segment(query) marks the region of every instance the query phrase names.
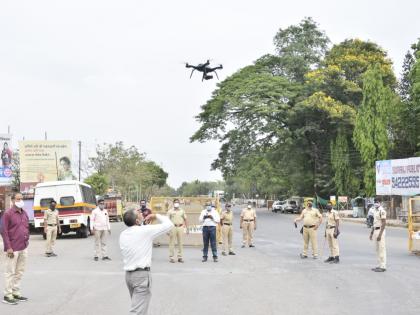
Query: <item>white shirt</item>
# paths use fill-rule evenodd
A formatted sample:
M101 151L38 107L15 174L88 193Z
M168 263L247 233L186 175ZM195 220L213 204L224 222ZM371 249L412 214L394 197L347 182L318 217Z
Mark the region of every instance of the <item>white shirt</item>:
M119 243L122 256L123 256L124 270L128 271L132 271L138 268L142 268L151 267L153 240L160 235L172 229L174 225L173 224L168 217L162 215L156 214L156 218L159 222L159 224L137 225L129 227L120 234Z
M106 209L101 210L98 206L92 212L91 218L92 226L95 230L111 230L110 226L109 217L108 213Z
M199 218L199 222L202 223L203 226L217 226L220 221L220 217L218 212L216 210L212 209L211 211L207 211L207 209L203 209L201 213ZM206 215L210 215L214 218L212 219L208 218L204 219L205 214Z

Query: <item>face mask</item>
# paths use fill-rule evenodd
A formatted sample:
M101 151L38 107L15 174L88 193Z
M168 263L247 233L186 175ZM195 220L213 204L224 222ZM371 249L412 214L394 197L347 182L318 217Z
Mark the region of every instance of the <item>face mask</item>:
M50 208L51 210L55 210L56 206L57 205L50 205Z
M374 204L375 208L379 208L380 207L380 203L376 203Z
M211 209L211 206L208 206L206 207L207 211L211 211L212 207Z
M104 205L100 204L98 207L102 210L104 209Z
M174 203L174 207L177 208L179 208L179 203Z
M19 200L21 201L16 201L15 204L15 206L22 209L23 208L25 204L23 200Z
M251 209L251 205L248 205L247 208L250 209Z

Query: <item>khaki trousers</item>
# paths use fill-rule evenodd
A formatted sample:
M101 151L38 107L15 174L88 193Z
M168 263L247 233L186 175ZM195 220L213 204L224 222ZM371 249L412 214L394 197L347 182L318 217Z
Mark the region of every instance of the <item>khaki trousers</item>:
M386 269L386 249L385 234L385 230L383 233L381 239L378 243L377 238L379 234L380 230L379 228L378 230L374 230L374 234L373 234L372 238L375 244L375 246L379 267L382 268Z
M170 232L169 246L170 258L173 259L175 254L175 240L177 241L178 251L178 258L182 258L183 256L183 241L184 227L182 226L180 227L173 227L171 231Z
M222 225L223 244L223 251L227 253L233 251L232 242L232 237L233 229L232 225Z
M20 288L20 282L22 277L25 270L26 263L27 257L27 249L20 251L14 251L14 257L10 258L6 256L5 261L5 286L4 295L11 298L15 295L19 296L21 295Z
M46 253L52 253L53 251L53 246L55 245L55 241L57 237L57 230L58 230L57 226L47 226L46 239Z
M107 246L106 248L107 235L108 231L106 230L96 230L95 228L94 237L95 235L95 240L94 253L95 257L99 257L100 251L102 255L102 257L103 257L107 256L106 251Z
M253 243L254 222L254 221L249 222L243 221L243 227L242 225L243 233L243 245L252 245Z
M303 238L304 242L303 255L307 256L309 242L311 243L312 251L314 257L317 257L318 255L317 233L317 231L313 228L305 228L304 226L303 231Z
M334 257L339 256L339 250L338 239L334 238L334 233L335 229L333 228L331 228L326 230L326 235L330 251L330 257Z
M223 240L222 232L222 228L219 223L216 228L216 239L219 244L222 244Z

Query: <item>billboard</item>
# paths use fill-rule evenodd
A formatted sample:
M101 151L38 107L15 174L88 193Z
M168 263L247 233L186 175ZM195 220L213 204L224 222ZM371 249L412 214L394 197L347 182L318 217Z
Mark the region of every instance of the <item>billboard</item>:
M0 134L0 148L1 152L0 167L0 185L9 185L13 179L12 168L13 151L11 145L12 136L9 134Z
M38 183L47 181L66 180L76 179L72 172L72 154L71 141L56 141L45 140L41 141L19 141L20 170L21 192L29 192Z
M414 158L376 161L376 195L393 195L410 196L420 194L420 157L416 157Z

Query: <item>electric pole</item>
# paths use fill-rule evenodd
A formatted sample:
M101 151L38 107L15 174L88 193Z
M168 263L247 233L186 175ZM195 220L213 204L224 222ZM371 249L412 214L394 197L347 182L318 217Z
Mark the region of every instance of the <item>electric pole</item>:
M78 178L80 182L81 179L81 141L78 141L79 153L79 174Z

